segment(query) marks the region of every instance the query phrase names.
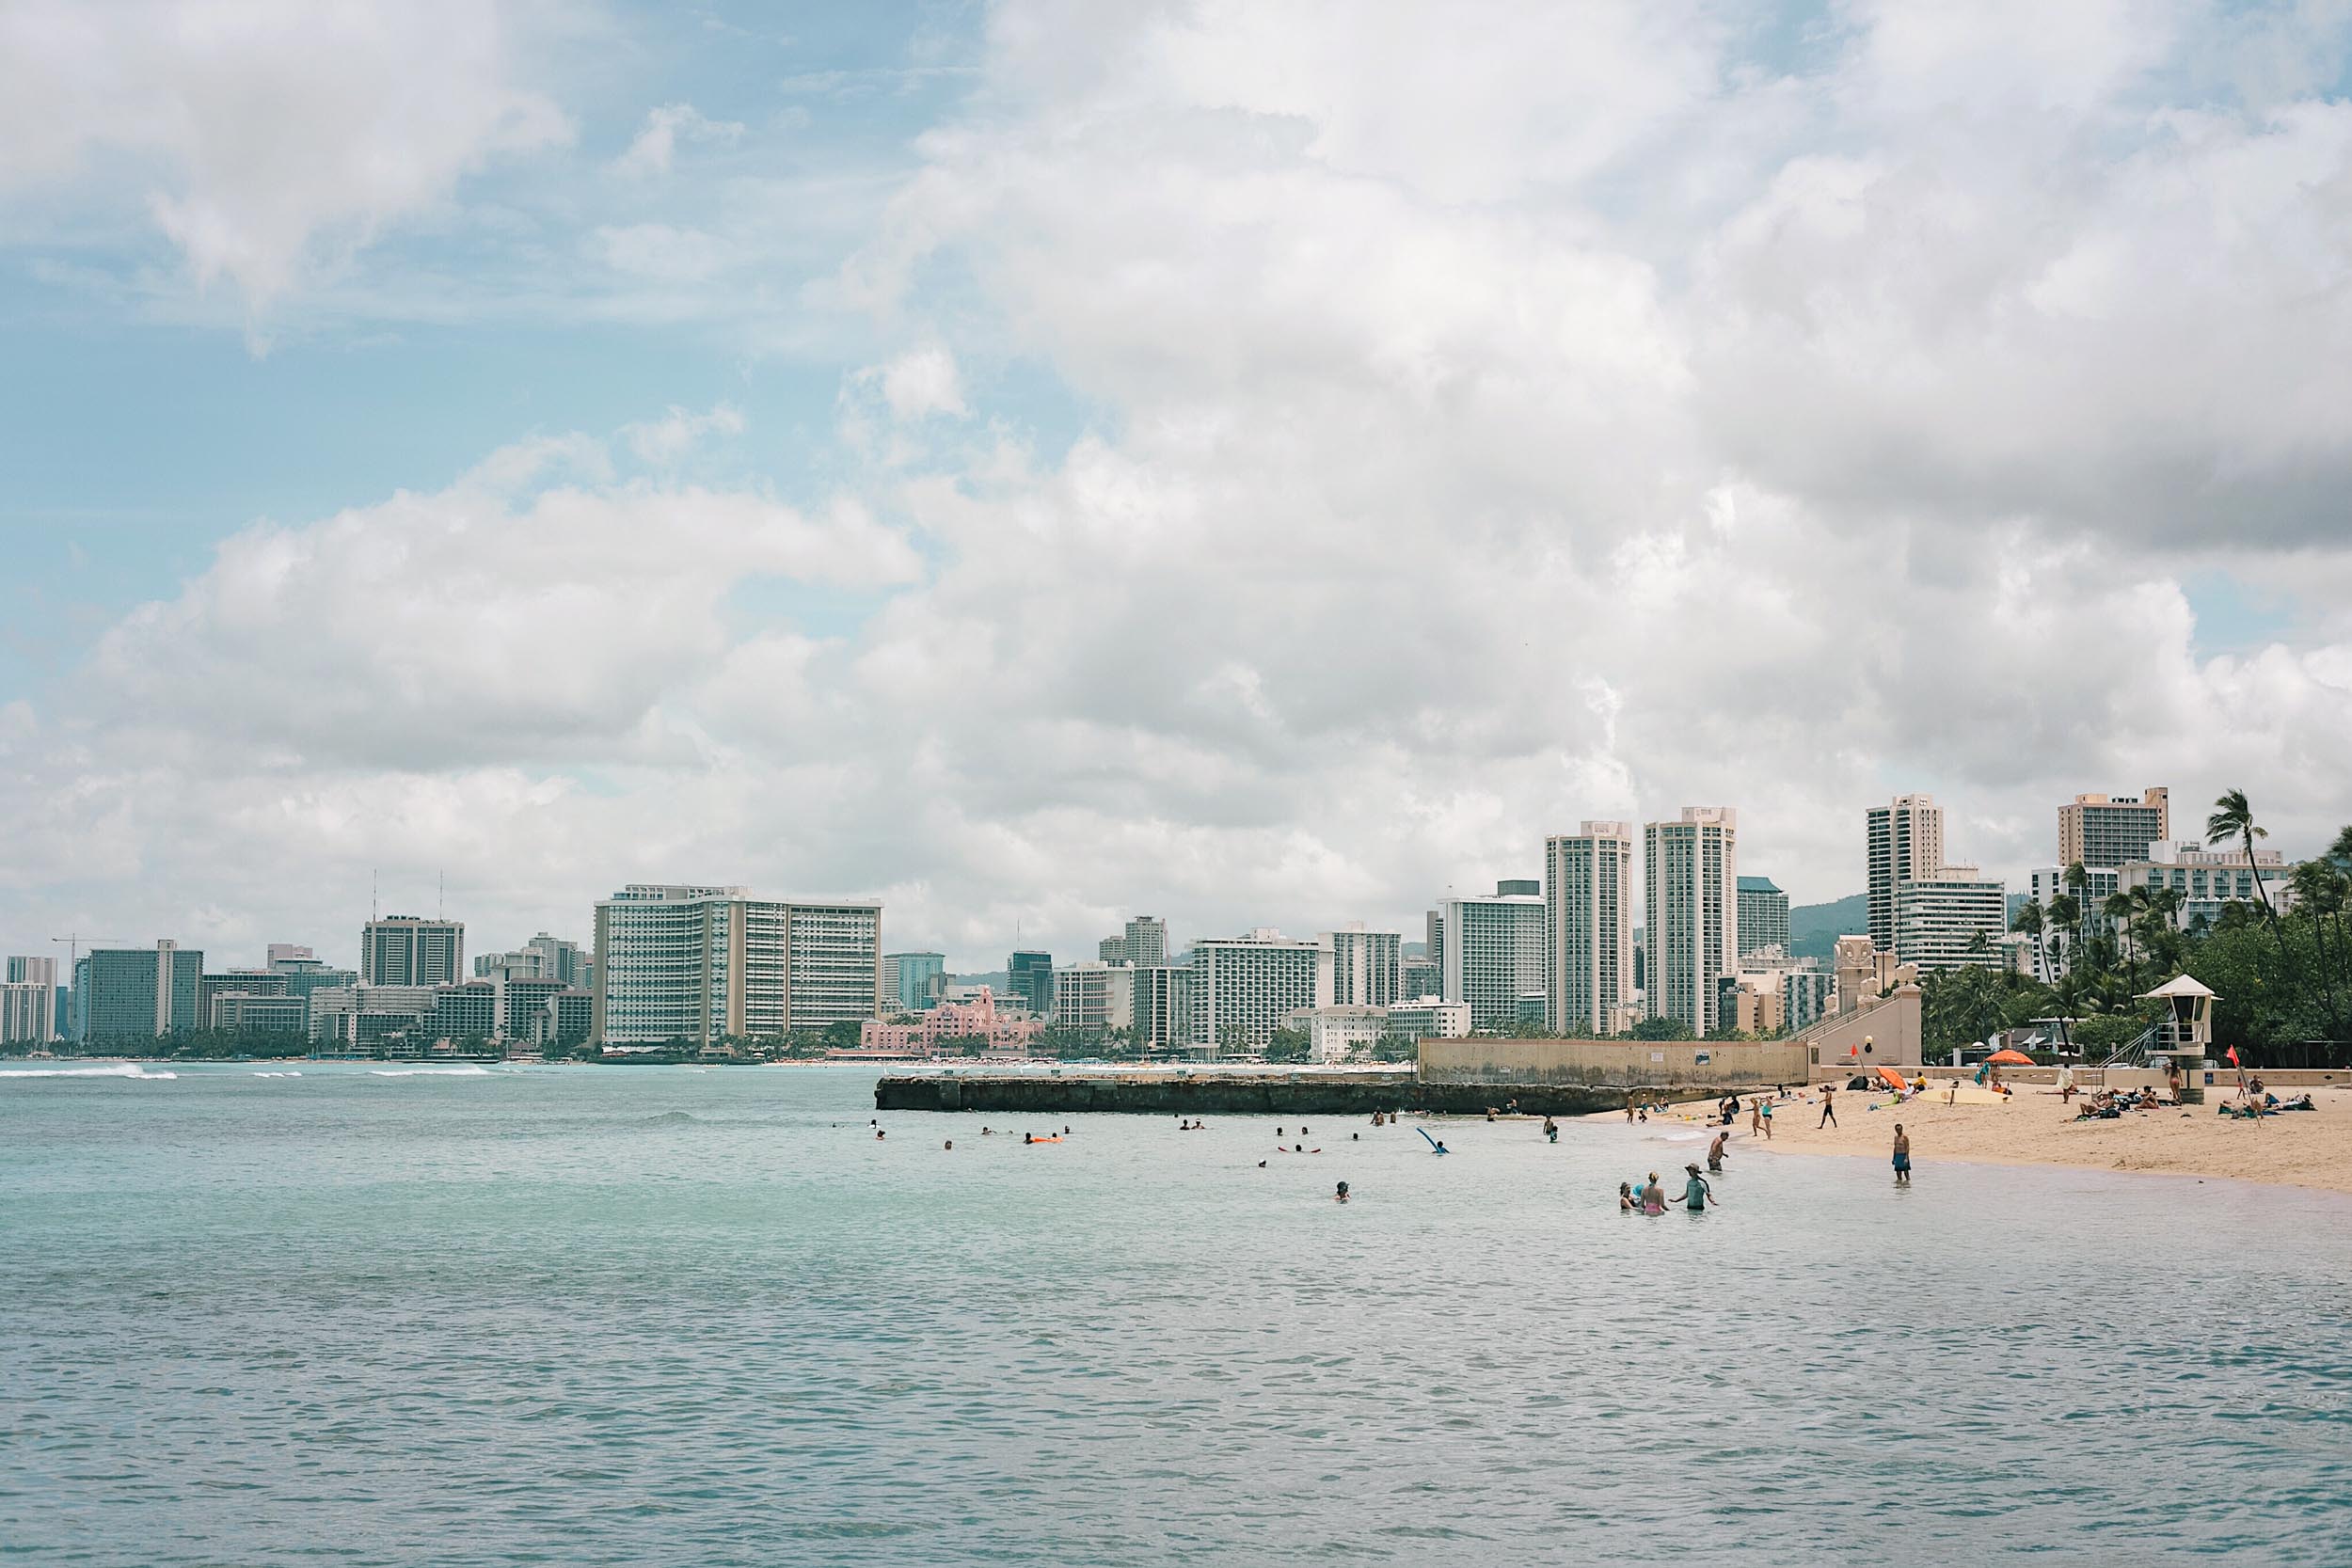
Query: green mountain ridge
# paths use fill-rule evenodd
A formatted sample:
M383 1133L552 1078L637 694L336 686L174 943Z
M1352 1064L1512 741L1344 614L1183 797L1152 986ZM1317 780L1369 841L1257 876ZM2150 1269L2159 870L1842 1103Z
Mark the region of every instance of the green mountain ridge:
M1817 957L1826 958L1832 955L1836 940L1839 935L1866 933L1867 929L1867 893L1858 893L1831 902L1792 907L1789 915L1791 958Z

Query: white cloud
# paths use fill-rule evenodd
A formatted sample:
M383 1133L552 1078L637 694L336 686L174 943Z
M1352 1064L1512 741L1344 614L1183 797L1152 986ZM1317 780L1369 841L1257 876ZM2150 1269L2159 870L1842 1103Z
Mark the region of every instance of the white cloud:
M179 247L200 285L229 279L256 311L389 226L446 200L462 177L500 156L530 153L569 140L569 121L552 100L516 82L513 42L501 7L466 0L431 0L379 9L268 0L230 7L188 0L132 0L103 6L25 0L0 12L0 194L50 191L108 159L129 162L114 187L148 189L145 205L156 227Z
M659 106L649 111L642 130L612 166L615 172L628 179L641 180L668 175L672 168L678 142L724 143L739 140L745 129L740 122L710 120L690 104L681 103Z
M614 271L669 283L693 283L707 279L732 264L732 248L728 243L702 230L655 223L601 227L591 234L591 251Z
M884 364L865 368L853 379L859 386L878 389L891 416L899 421L914 420L934 415L964 416L968 413L956 359L946 347L934 344L907 351Z
M645 463L659 467L674 466L710 435L739 436L746 426L740 410L722 402L704 413L696 413L673 405L661 420L627 426L622 433L633 452Z
M904 539L852 505L816 518L755 494L647 483L550 483L544 442L488 459L449 490L405 494L301 528L257 524L224 542L211 566L172 599L144 606L104 637L90 665L91 698L118 725L168 735L190 760L244 745L296 768L643 759L675 747L676 718L663 705L735 643L728 597L748 582L781 579L847 591L882 590L913 578L919 563ZM673 461L702 431L739 429L740 416L723 406L629 430L630 445L652 461ZM167 663L193 699L165 698L149 675Z
M1841 7L1791 71L1711 8L1650 6L1487 15L1449 8L1055 7L1002 5L973 108L922 136L922 166L841 277L900 351L850 357L821 504L614 477L603 442L547 436L494 455L459 483L296 528L251 528L181 594L119 626L69 702L0 726L0 808L34 830L11 903L65 920L103 894L155 927L202 935L203 910L269 909L286 935L346 928L367 864L420 879L444 861L480 931L584 926L586 900L632 877L704 877L885 898L889 940L995 962L1012 927L1075 952L1141 904L1187 935L1361 918L1407 927L1441 891L1534 872L1542 835L1589 816L1653 817L1701 801L1740 807L1745 863L1808 899L1859 887L1861 808L1900 788L1933 788L1956 810L1956 852L2012 875L2052 853L2055 804L2075 791L2169 784L2185 808L2242 784L2292 853L2352 817L2352 546L2339 522L2352 458L2352 298L2338 287L2352 131L2295 49L2196 5L2077 8L2014 50L2018 14ZM693 260L724 215L697 211L586 240L611 265L683 279L761 263L759 243ZM2185 579L2223 570L2294 605L2300 617L2225 657L2201 655ZM662 475L740 421L729 404L627 427L614 446ZM1051 371L1082 434L1051 438L997 388ZM319 888L286 890L283 864L320 866ZM968 388L959 362L1020 367Z

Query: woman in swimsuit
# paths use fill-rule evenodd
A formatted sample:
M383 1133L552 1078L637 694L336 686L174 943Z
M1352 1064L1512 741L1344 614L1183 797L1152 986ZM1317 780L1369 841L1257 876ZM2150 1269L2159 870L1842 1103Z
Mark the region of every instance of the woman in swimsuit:
M1642 1212L1647 1215L1661 1215L1665 1209L1665 1196L1657 1173L1652 1172L1641 1194Z

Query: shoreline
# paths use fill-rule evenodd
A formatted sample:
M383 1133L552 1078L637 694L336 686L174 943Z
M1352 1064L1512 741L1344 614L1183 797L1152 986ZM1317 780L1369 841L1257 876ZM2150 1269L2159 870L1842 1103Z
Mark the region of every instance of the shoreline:
M2133 1113L2112 1120L2074 1121L2054 1093L2022 1090L2007 1101L1946 1103L1935 1094L1893 1105L1884 1094L1839 1090L1836 1101L1839 1125L1819 1128L1820 1095L1814 1092L1775 1102L1774 1138L1759 1138L1749 1132L1746 1098L1733 1132L1730 1149L1890 1160L1893 1126L1901 1121L1912 1141L1913 1158L1922 1171L1942 1164L2054 1167L2226 1180L2352 1195L2352 1089L2314 1089L2315 1111L2277 1114L2253 1123L2220 1117L2214 1104ZM1652 1113L1649 1126L1698 1132L1722 1125L1707 1118L1718 1100L1676 1102ZM1624 1125L1622 1110L1582 1118Z

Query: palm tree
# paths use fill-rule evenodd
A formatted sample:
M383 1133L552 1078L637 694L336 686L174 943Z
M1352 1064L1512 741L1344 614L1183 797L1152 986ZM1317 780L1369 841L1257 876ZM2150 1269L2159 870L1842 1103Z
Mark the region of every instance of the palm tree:
M2069 970L2073 967L2064 955L2067 943L2077 941L2081 918L2079 900L2074 893L2054 895L2047 909L2046 915L2053 940L2060 948L2054 965L2058 971Z
M2255 879L2259 901L2272 928L2277 933L2277 918L2255 853L2255 841L2267 836L2267 832L2255 823L2244 790L2232 788L2217 799L2205 829L2208 845L2219 845L2233 839L2241 843ZM2283 958L2286 949L2281 936L2280 946Z
M2011 930L2027 936L2033 946L2036 967L2036 978L2047 984L2051 976L2043 942L2046 927L2045 913L2039 900L2029 898L2012 921Z
M2344 1035L2344 1022L2337 1006L2328 950L2327 927L2328 915L2341 915L2344 878L2328 860L2315 860L2297 864L2289 880L2296 895L2296 904L2311 919L2323 990L2334 1033L2340 1040ZM2343 962L2340 944L2338 961Z
M2122 958L2128 979L2133 970L2132 922L2137 911L2131 891L2120 890L2104 900L2101 909L2102 915L2120 932Z

